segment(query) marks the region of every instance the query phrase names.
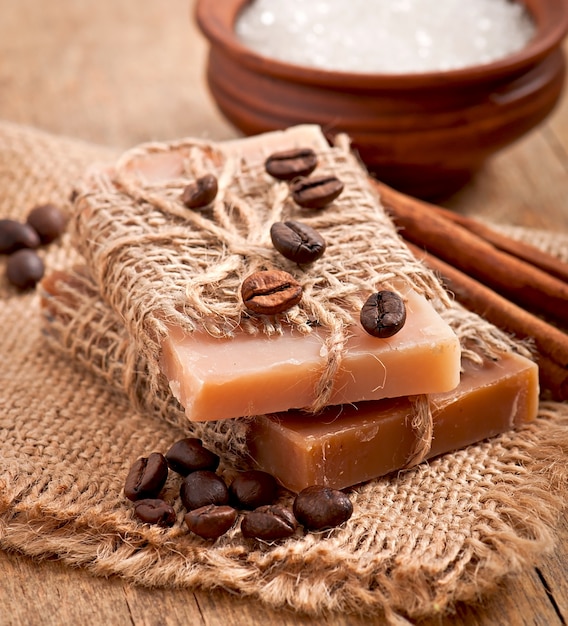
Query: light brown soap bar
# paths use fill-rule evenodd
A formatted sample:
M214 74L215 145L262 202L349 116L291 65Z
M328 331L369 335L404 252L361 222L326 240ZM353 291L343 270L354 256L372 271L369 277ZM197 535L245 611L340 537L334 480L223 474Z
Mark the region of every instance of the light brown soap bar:
M146 282L136 297L131 291L125 300L138 302L148 293L153 293L148 307L160 309L157 314L167 327L167 333L161 340L159 366L190 421L208 421L251 416L313 406L321 401L320 380L330 371L330 395L324 400L327 405L446 391L455 388L459 381L460 353L459 339L428 298L407 285L397 287L396 271L384 271L391 277L385 287L397 290L406 301L407 319L402 331L386 339L372 337L361 328L358 310L351 311L351 321L344 322L345 343L340 366L335 370L329 363L329 327L314 327L310 334L302 334L295 325L283 323L281 333L249 333L241 326L248 314L235 318L231 337L214 337L200 318L191 333L175 320L171 308L169 317L155 304L168 298L161 283L149 289ZM299 126L286 130L217 145L219 159L237 157L263 167L254 180L259 189L282 193L282 183L266 176L263 165L265 156L276 150L310 147L317 151L321 160L333 152L320 129L314 126ZM137 152L127 168L131 177L154 189L168 190L183 174L190 158L188 152L176 147L170 151ZM348 182L334 209L328 207L323 213L331 223L320 227L323 236L340 226L347 232L353 229L353 223L344 222L349 194L359 198L358 211L364 211L377 226L388 221L381 211L376 199L354 175L353 171L344 165ZM243 240L228 262L228 253L218 253L228 245L225 239L214 242L202 265L184 266L184 294L202 290L201 278L206 270L218 282L215 266L234 263L237 257L249 263L252 252L242 254L258 241ZM81 220L86 220L84 237L77 239L85 244L93 237L93 228L102 228L91 216L103 213L96 198L107 195L106 188L93 172L92 188L79 212ZM361 281L360 272L348 263L350 254L343 254L328 272L330 283L349 291L350 275ZM277 267L283 262L266 236L256 263ZM264 205L254 207L255 221L263 225L265 236L276 217ZM312 295L322 290L325 282L310 276L308 270L286 267L297 274L299 283L313 284ZM366 265L377 267L386 264L383 247L369 244ZM137 229L123 223L124 232L133 232L132 245L141 238L142 224L163 222L161 217L140 218ZM84 245L91 255L91 272L95 278L97 269L103 264L96 255L101 246ZM283 204L279 219L284 219L289 210L295 219L310 220L298 207ZM134 312L127 307L120 314L122 318L152 317L147 310ZM401 258L402 245L393 233L391 256ZM216 292L225 294L231 303L235 289L224 286L222 279ZM378 287L366 277L362 301ZM192 309L184 295L177 304L178 311ZM161 248L147 255L166 259L166 252ZM218 235L227 218L214 224ZM341 246L328 246L326 257L330 256L330 248L341 250ZM151 231L147 241L160 239ZM240 310L241 302L236 299L233 309ZM165 231L164 240L171 239L170 231ZM114 224L122 217L118 214L110 223ZM365 175L358 165L355 172ZM219 185L226 185L222 174Z
M201 332L186 336L172 328L163 346L162 368L169 381L172 392L185 408L188 418L194 422L257 415L308 406L315 400L318 376L325 364L325 339L316 328L309 336L288 331L277 337L251 336L243 333L230 340L214 339ZM404 293L407 311L407 323L396 335L385 339L373 338L354 322L346 347L342 364L334 378L334 389L328 402L333 405L358 401L447 391L458 386L461 348L457 336L426 299L410 290Z
M295 411L257 418L251 422L247 441L250 454L260 468L274 475L285 487L297 492L310 485L319 484L341 489L381 476L405 467L414 445L412 429L408 425L414 413L409 398L398 398L327 408L315 418ZM506 431L534 419L538 409L538 369L535 363L517 354L506 354L497 362L485 361L482 367L466 361L460 384L454 391L430 395L434 423L433 442L428 458L458 449Z

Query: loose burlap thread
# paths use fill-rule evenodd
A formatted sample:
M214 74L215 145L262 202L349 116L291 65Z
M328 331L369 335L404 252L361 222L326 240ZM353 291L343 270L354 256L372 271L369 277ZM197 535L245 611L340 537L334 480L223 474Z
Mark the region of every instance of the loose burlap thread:
M510 433L401 473L351 490L355 514L346 526L321 534L301 534L275 546L244 541L236 530L212 545L185 532L181 524L166 530L140 524L133 519L131 507L121 494L124 477L132 460L153 450L164 450L187 430L133 408L126 395L82 365L49 348L42 337L38 293L18 294L2 277L2 393L0 401L0 544L37 558L55 556L70 564L85 566L97 575L118 575L138 584L151 586L224 588L257 598L273 607L286 606L314 615L335 611L384 613L392 622L449 610L455 602L473 600L495 588L501 579L530 565L554 545L555 526L566 493L567 406L542 402L537 422L517 433ZM21 217L35 202L52 201L64 204L80 172L95 159L108 159L108 151L6 123L0 124L0 179L3 183L2 216ZM49 269L69 269L81 261L67 237L42 251ZM167 495L176 494L175 479L169 480Z

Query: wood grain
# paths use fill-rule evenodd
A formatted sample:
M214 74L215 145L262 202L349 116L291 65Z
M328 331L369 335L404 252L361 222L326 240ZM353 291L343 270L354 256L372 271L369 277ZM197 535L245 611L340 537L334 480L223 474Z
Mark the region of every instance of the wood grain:
M50 2L0 0L0 118L120 148L153 139L169 139L186 135L223 139L237 135L212 104L204 82L205 43L190 22L191 3L184 0L146 0L142 4L126 0L61 0ZM141 589L118 579L102 579L53 561L37 562L20 555L0 552L0 626L90 624L242 626L334 624L340 626L382 623L377 620L343 616L314 620L283 611L270 611L249 599L242 599L221 591L206 593L202 591ZM494 157L474 181L444 204L455 211L500 222L568 232L568 100L567 96L549 120L523 140ZM559 529L559 544L553 555L544 556L538 566L506 582L498 592L471 605L458 605L455 615L420 621L420 626L559 625L568 622L568 523L564 518Z

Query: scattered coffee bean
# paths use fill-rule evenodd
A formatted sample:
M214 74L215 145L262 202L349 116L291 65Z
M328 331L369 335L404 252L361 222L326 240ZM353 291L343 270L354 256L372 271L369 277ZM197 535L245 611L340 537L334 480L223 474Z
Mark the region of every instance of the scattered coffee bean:
M315 178L303 178L291 184L291 191L293 200L301 207L311 209L321 209L333 202L343 191L344 185L337 177L329 175Z
M218 192L218 185L217 178L211 174L206 174L186 186L182 193L181 200L186 207L192 209L198 209L203 208L211 204L215 198Z
M297 522L290 510L280 505L266 505L258 508L245 514L241 523L241 531L244 537L249 538L254 538L269 541L279 540L293 535L297 528Z
M324 239L318 231L311 227L298 221L286 221L284 222L277 222L272 225L270 231L271 239L274 246L283 256L299 264L311 263L320 258L323 254L326 248L326 243Z
M165 458L161 453L155 452L146 457L139 458L132 466L126 478L124 490L126 497L133 501L151 498L155 498L159 493L165 484L168 474L168 466Z
M255 272L244 279L241 288L241 295L246 308L255 313L266 315L273 315L284 312L300 302L302 295L302 287L289 273L279 270L267 270Z
M25 248L33 249L38 248L41 242L39 235L30 225L11 219L0 219L0 254L10 254L20 249Z
M293 511L296 518L307 530L318 531L336 527L349 519L353 512L353 506L348 496L340 490L315 485L308 487L299 493L294 500Z
M247 470L238 474L231 484L229 488L231 499L237 507L248 509L254 509L263 505L272 504L276 498L277 488L277 484L276 480L272 475L260 470Z
M188 511L202 507L210 504L221 505L226 505L229 501L229 491L227 486L223 479L214 472L207 470L198 470L185 477L180 488L180 496L183 504Z
M30 211L27 218L27 224L33 228L39 236L42 243L46 244L50 243L59 237L65 230L67 222L67 218L59 208L53 204L49 203L37 206Z
M187 476L191 472L199 470L208 470L215 471L219 465L220 459L218 455L204 447L201 440L197 438L188 437L174 443L166 454L165 457L170 468L183 476Z
M173 507L161 499L148 499L136 500L134 507L135 515L143 522L154 524L164 527L170 527L174 525L176 521L176 515Z
M362 325L366 332L376 337L385 338L392 336L401 330L405 323L406 319L406 308L403 299L397 293L387 290L383 290L371 295L367 300L363 306L360 313L360 320Z
M187 526L190 531L205 539L216 539L226 533L234 524L238 515L238 511L230 506L209 504L190 511L184 516L184 520Z
M297 177L303 176L307 176L312 173L317 166L318 160L316 153L311 148L300 148L276 153L272 154L265 162L265 170L273 177L280 180L291 180Z
M41 258L33 249L23 248L11 254L8 258L6 266L6 274L9 282L16 287L23 290L33 288L44 275L45 267Z

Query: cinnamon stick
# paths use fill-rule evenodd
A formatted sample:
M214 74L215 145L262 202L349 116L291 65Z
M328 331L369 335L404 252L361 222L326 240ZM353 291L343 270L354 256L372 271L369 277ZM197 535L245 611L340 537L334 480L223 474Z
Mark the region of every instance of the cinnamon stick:
M427 204L391 189L380 183L373 181L387 210L404 238L424 248L470 276L474 277L507 298L535 312L564 323L568 320L568 283L561 280L509 253L497 248L493 244L437 211L433 211Z
M536 247L525 242L519 241L495 230L489 226L475 219L427 202L416 200L425 210L432 211L474 233L499 249L517 257L561 280L568 283L568 263L562 261L553 255L545 252ZM399 193L387 186L377 181L377 185L384 203L390 204L397 201Z
M434 207L440 214L476 234L495 246L495 247L535 266L558 279L568 283L568 264L530 244L509 237L474 219L456 213L441 207Z
M538 351L535 359L539 365L541 386L550 391L554 399L560 401L568 400L568 336L552 325L526 311L474 279L417 246L407 242L409 248L415 256L439 274L446 286L465 307L481 316L498 327L521 339L532 339Z

